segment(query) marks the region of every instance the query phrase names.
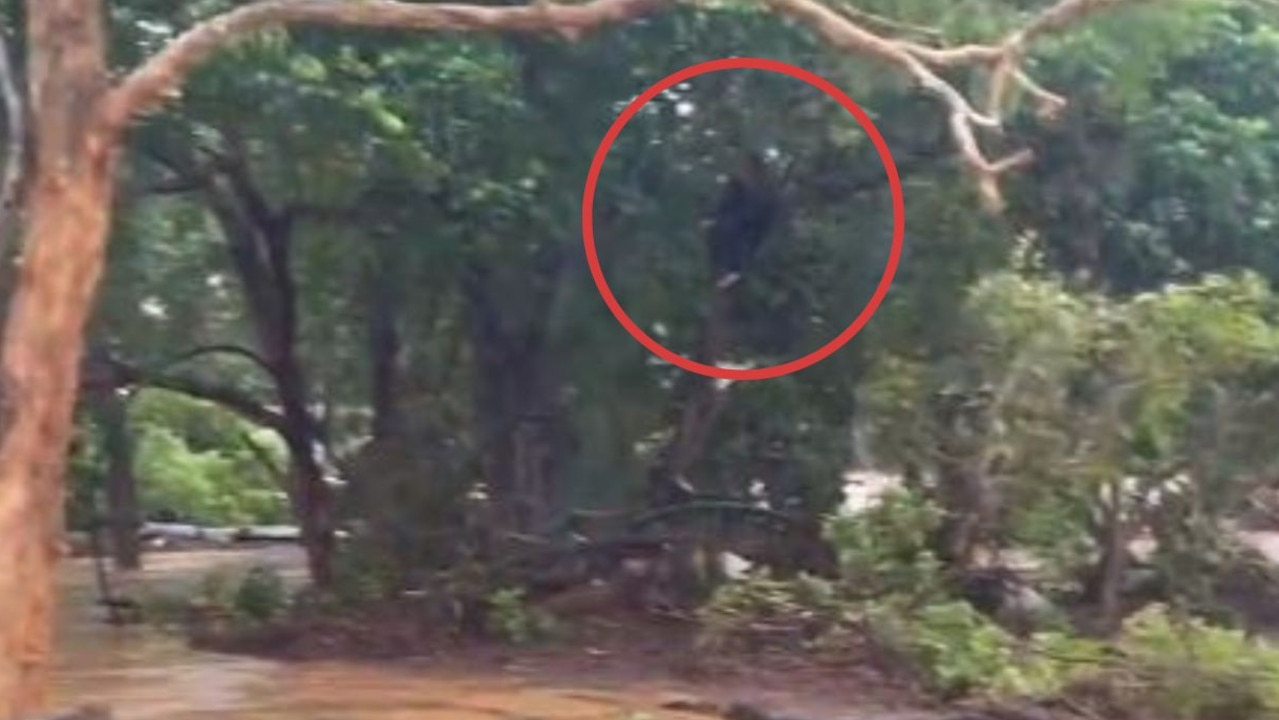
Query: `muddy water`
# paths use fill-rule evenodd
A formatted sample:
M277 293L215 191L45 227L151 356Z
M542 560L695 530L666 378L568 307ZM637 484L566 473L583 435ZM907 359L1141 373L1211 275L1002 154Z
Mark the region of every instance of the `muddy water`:
M55 676L55 701L57 708L92 703L109 705L120 720L537 720L692 720L698 716L659 709L660 704L674 692L674 688L638 687L619 692L548 686L509 676L445 676L406 664L284 663L194 651L178 640L143 627L115 628L103 623L93 603L95 594L90 564L74 560L65 566ZM287 548L240 553L202 552L150 555L139 583L170 588L194 582L213 567L270 563L295 574L299 563L295 550Z

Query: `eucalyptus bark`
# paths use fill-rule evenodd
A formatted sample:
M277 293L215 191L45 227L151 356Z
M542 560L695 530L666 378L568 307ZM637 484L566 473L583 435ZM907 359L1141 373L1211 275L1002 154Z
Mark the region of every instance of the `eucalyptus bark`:
M54 614L56 564L62 550L64 474L84 342L84 330L103 266L117 156L118 129L104 119L100 103L108 88L102 6L98 0L41 0L27 3L28 73L32 143L25 198L21 262L0 353L0 574L0 720L10 720L33 712L44 703Z

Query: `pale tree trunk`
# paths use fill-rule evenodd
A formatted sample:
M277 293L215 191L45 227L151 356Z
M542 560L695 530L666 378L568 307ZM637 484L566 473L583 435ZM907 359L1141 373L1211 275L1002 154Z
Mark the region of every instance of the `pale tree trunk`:
M98 0L40 0L26 4L33 150L27 185L21 266L0 349L1 406L0 415L0 605L0 720L10 720L37 710L45 698L54 609L54 576L61 549L63 477L84 341L83 332L102 269L112 195L116 138L97 110L107 83L102 9Z

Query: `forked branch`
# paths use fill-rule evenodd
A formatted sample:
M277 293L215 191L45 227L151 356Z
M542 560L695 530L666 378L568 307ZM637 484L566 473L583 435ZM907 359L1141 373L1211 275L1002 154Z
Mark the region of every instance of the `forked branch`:
M686 0L594 0L572 5L539 0L527 5L491 6L403 2L398 0L262 0L227 12L195 25L126 77L105 97L104 119L113 130L123 129L133 118L150 111L178 93L188 74L221 47L262 31L298 24L394 28L422 31L556 33L571 41L605 26L622 24ZM999 132L1003 107L1012 88L1020 88L1036 100L1041 116L1054 117L1065 104L1065 99L1039 86L1021 68L1026 46L1041 35L1061 29L1107 7L1150 0L1059 0L1001 39L990 43L935 48L909 39L889 37L891 25L877 32L869 26L885 24L832 8L817 0L760 0L768 8L806 24L833 48L890 64L944 103L949 113L951 133L966 169L975 179L984 202L992 212L1003 207L998 186L999 177L1034 160L1028 149L996 160L987 159L978 139L978 130ZM937 69L978 66L989 71L989 91L982 109L977 109L956 87L942 78Z

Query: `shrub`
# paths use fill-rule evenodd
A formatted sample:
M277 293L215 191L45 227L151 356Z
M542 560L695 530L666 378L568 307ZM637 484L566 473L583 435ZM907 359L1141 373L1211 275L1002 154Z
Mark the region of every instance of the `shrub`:
M1124 677L1133 703L1152 708L1159 717L1177 720L1247 720L1279 717L1279 649L1247 637L1242 631L1211 626L1200 619L1173 617L1164 606L1152 606L1129 619L1117 644L1124 658L1123 667L1108 674L1113 685L1115 676Z
M279 573L271 568L260 566L250 569L238 587L233 600L233 608L236 616L258 622L267 622L277 617L289 603L289 597Z
M489 596L488 625L489 630L506 641L518 644L525 644L553 636L558 628L553 618L549 614L526 604L523 589L501 589L494 592Z
M758 575L720 586L698 613L702 629L698 642L706 649L758 649L766 645L800 647L819 639L835 630L852 606L838 597L837 590L831 583L804 575L792 580L776 580L764 575Z
M869 606L866 611L867 625L879 645L903 662L929 690L945 697L963 696L984 687L1004 683L1003 676L1015 665L1014 642L1010 636L963 601L927 605L912 611L892 601Z
M858 515L835 517L827 523L826 533L837 553L841 576L850 590L860 597L870 598L894 594L912 596L921 602L940 597L942 585L942 566L929 547L929 539L939 526L941 515L937 506L918 495L902 490L885 493L877 505Z

